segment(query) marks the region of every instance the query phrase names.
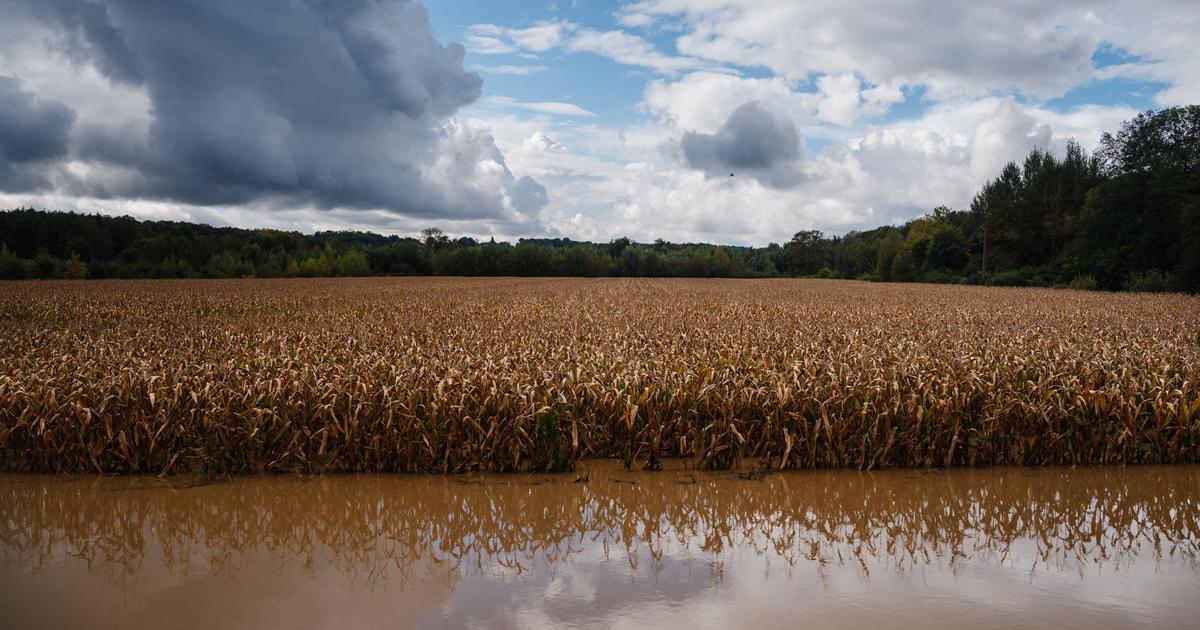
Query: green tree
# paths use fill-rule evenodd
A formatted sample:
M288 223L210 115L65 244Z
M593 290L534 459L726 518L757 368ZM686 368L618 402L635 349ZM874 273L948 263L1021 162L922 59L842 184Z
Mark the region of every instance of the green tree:
M958 272L967 264L968 258L965 240L959 229L951 225L941 225L929 239L925 256L925 268L945 271Z
M876 258L876 267L875 274L877 278L883 281L892 281L895 259L904 249L904 241L898 231L891 231L880 241Z
M893 258L890 275L891 280L897 282L909 282L914 280L916 271L915 267L913 253L906 248L902 247Z
M63 264L63 277L67 279L76 280L86 279L89 274L89 270L87 264L82 261L77 253L72 253L71 257Z
M433 250L442 249L450 246L451 242L448 236L440 229L436 227L430 227L422 230L421 234L425 245Z
M1110 175L1137 173L1194 173L1200 165L1200 105L1184 106L1140 113L1131 120L1125 122L1116 134L1104 133L1101 139L1100 155L1104 166Z
M0 245L0 279L20 279L25 277L25 265L21 258L13 252L5 245Z
M608 244L607 249L609 256L615 260L622 254L625 249L632 245L632 241L626 237L619 237L621 238L614 239Z
M35 257L26 264L25 276L29 278L52 279L60 278L62 274L62 262L47 251L43 249L38 251Z
M822 232L815 230L804 230L796 233L785 247L789 266L789 271L794 275L806 276L815 274L826 262L825 257L826 249Z
M625 246L621 251L616 264L617 268L617 273L622 276L631 277L639 275L642 267L643 255L641 249L636 246Z

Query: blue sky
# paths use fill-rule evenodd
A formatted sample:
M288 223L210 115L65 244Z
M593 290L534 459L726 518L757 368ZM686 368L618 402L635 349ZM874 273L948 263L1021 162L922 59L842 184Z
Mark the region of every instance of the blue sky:
M939 205L964 208L983 181L1035 147L1058 152L1073 138L1087 149L1140 110L1200 102L1199 6L1193 2L1017 1L996 5L931 1L762 0L506 1L349 0L333 5L264 0L254 6L187 0L152 7L133 0L93 0L49 5L31 0L5 0L14 9L0 28L0 141L16 148L0 155L0 203L302 230L361 229L409 235L433 224L453 233L485 237L554 236L765 244L806 228L838 233L909 220ZM31 136L16 133L36 125L45 130L39 146L20 146ZM183 27L188 37L160 37Z
M485 80L485 95L503 95L530 102L574 102L607 120L626 122L634 120L646 78L644 74L598 55L583 53L574 54L554 53L531 59L516 53L482 55L468 49L464 66L469 70L482 72ZM603 10L598 3L586 3L582 7L551 10L545 2L511 3L483 0L475 2L451 2L430 4L430 18L435 30L444 42L463 43L469 26L485 23L499 23L527 27L554 16L608 28L614 25L611 10ZM505 66L533 68L543 67L547 70L524 76L490 72L478 68Z
M531 58L528 53L481 54L468 48L464 66L470 70L507 66L547 69L528 75L499 74L482 70L485 80L484 94L504 95L528 102L570 101L612 123L627 124L636 121L645 84L653 76L646 71L628 67L597 54L556 52ZM531 27L548 20L566 20L599 30L620 29L615 15L620 3L592 1L572 2L473 0L433 2L428 5L432 27L442 41L463 43L471 26L481 24L495 24L519 29ZM1081 105L1094 104L1144 109L1157 107L1153 97L1168 86L1165 82L1118 77L1104 80L1091 80L1042 103L1048 108L1064 113ZM873 120L884 123L920 116L931 104L924 98L925 88L918 85L904 88L904 99ZM1148 60L1102 42L1090 58L1097 69ZM659 50L670 54L675 53L675 39L680 33L670 28L637 31ZM770 70L761 66L741 66L730 64L730 70L751 77L771 76ZM799 80L797 91L816 91L811 81ZM1001 94L1009 92L1026 101L1018 90L998 90Z
M517 53L485 55L468 50L464 66L469 70L508 65L516 67L546 67L545 71L523 76L483 71L485 82L485 94L509 95L523 101L573 101L608 120L627 122L633 120L647 76L644 72L617 63L600 55L584 53L553 53L532 59ZM467 30L473 25L490 23L530 27L541 21L557 17L604 29L616 27L611 5L587 1L576 7L557 7L545 2L506 2L479 0L472 2L433 3L429 5L431 24L444 42L464 43ZM662 36L655 39L669 40Z

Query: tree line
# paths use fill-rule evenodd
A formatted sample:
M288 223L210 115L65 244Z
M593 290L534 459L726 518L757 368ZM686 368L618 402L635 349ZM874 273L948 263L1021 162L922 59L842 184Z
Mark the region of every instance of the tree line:
M1020 163L1010 163L982 187L966 210L939 207L908 223L829 237L818 231L799 231L788 243L754 247L668 242L636 243L624 237L600 244L562 239L521 239L514 243L451 237L433 227L417 238L358 232L320 232L310 235L266 229L220 228L197 224L22 209L0 212L0 278L185 278L358 276L369 275L731 277L805 276L907 282L911 281L1154 291L1200 291L1200 105L1145 112L1124 123L1116 134L1104 134L1097 152L1089 154L1070 141L1062 158L1037 148Z

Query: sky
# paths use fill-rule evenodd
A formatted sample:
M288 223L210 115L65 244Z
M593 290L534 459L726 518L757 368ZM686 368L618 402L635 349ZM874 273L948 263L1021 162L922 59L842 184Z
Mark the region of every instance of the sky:
M427 226L481 238L560 237L599 241L617 238L754 245L785 241L801 229L837 234L910 220L940 205L964 209L983 182L1036 147L1060 154L1071 138L1093 150L1102 135L1143 110L1200 102L1200 2L1012 1L1001 3L822 0L530 0L254 0L0 0L0 207L29 207L291 230L355 229L412 236Z

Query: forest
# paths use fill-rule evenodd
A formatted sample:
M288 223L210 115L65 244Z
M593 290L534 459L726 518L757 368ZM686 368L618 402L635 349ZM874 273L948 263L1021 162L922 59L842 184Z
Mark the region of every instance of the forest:
M1010 163L979 190L967 209L939 207L907 223L829 237L815 230L800 230L786 243L755 247L669 242L638 243L622 237L605 243L529 238L512 243L455 238L431 227L418 238L352 232L299 233L26 209L0 211L0 278L183 278L363 276L372 275L726 277L819 277L901 282L960 283L1141 291L1200 292L1200 104L1144 112L1101 138L1099 149L1090 154L1071 141L1062 156L1035 148L1021 163Z

